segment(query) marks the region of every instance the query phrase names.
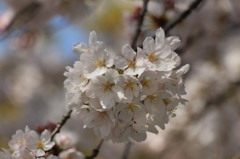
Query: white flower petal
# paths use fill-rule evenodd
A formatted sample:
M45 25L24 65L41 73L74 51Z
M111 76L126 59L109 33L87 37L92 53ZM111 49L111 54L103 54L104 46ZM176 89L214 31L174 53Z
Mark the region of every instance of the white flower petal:
M93 78L97 76L104 75L102 74L106 73L107 69L106 67L97 67L95 70L89 73L85 73L86 78L92 79Z
M76 43L78 44L74 44L72 48L72 51L75 53L80 55L87 52L90 52L89 46L85 44L81 43Z
M43 148L45 150L43 151L47 151L51 149L52 149L55 144L55 142L52 142L45 144Z
M154 51L155 47L154 40L152 37L147 37L143 42L143 49L147 51L147 53L150 52Z
M115 85L112 89L117 95L118 99L120 100L125 99L124 93L123 89L119 86Z
M100 130L101 136L105 137L108 136L111 130L111 123L109 122L105 122L100 128Z
M114 94L110 93L106 93L100 97L100 103L104 109L108 109L114 106L115 104Z
M91 47L96 45L97 40L97 36L95 31L91 31L93 32L90 32L89 39L89 44Z
M138 142L141 142L145 140L147 136L146 133L133 133L135 134L130 137Z
M50 141L51 137L51 136L50 132L46 129L41 133L41 137L40 138L44 141Z
M178 76L181 76L187 73L190 67L190 66L191 65L187 64L183 66L178 70L177 70L176 74L177 72Z
M163 29L161 28L160 28L156 31L155 36L156 34L155 43L155 44L158 48L160 45L160 47L164 44L165 40L165 34Z
M122 49L122 55L129 60L133 60L136 56L136 53L129 44L127 44L123 46Z
M115 66L120 69L124 69L128 67L128 62L126 61L127 60L122 57L117 57L115 60Z
M41 149L37 149L37 151L35 153L36 156L39 157L43 157L45 154L45 152Z
M175 50L180 46L181 42L180 38L176 36L172 36L170 37L169 37L166 39L172 50Z

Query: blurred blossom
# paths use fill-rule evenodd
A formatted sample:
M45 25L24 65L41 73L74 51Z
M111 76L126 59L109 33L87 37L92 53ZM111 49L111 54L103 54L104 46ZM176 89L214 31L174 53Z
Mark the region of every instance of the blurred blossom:
M42 82L42 75L39 69L35 66L35 67L32 65L23 64L23 65L18 67L12 75L6 82L8 88L8 92L9 96L13 97L13 101L14 101L21 104L19 105L24 105L28 100L34 96L34 92L39 88Z
M21 32L20 35L15 33L14 34L16 37L15 41L17 45L21 48L31 47L34 43L35 44L38 33L41 33L43 28L47 29L51 27L55 27L58 28L58 26L49 26L49 22L52 18L56 16L60 16L70 22L76 22L76 19L82 19L93 9L98 5L89 5L83 0L77 1L79 0L73 0L69 1L65 0L55 0L51 1L43 0L22 0L20 1L12 0L3 1L7 4L7 6L4 13L0 15L0 29L3 39L13 33L13 31L19 30ZM101 2L99 1L101 0L93 2L96 3Z
M6 11L1 13L0 20L0 31L3 32L6 28L8 24L9 24L11 20L14 15L14 12L13 11L9 9L9 10Z
M17 130L15 135L12 136L12 140L9 142L9 146L11 150L11 154L10 155L9 151L4 149L4 152L0 152L0 158L16 158L20 159L25 158L33 158L42 157L45 155L45 151L47 151L51 149L54 145L55 143L50 141L50 133L48 130L44 130L41 134L40 136L34 131L29 129L27 125L24 132L21 130Z
M68 158L75 159L84 159L85 158L83 154L75 149L74 148L70 148L72 149L69 149L60 153L59 157L61 158L59 159L70 159Z
M62 148L63 149L71 148L72 147L78 142L78 138L77 134L72 131L63 131L65 130L61 131L61 133L57 134L55 138L55 140L56 144Z
M32 48L34 44L35 44L37 39L36 39L38 35L36 33L32 32L25 32L20 35L14 38L13 37L12 45L14 46L18 49L23 49L23 50L25 49Z
M239 81L240 77L240 53L239 55L240 45L239 47L240 38L239 40L240 33L235 33L237 34L229 38L227 43L226 41L224 52L226 52L225 53L223 57L223 65L225 69L225 73L229 74L228 77L230 81Z

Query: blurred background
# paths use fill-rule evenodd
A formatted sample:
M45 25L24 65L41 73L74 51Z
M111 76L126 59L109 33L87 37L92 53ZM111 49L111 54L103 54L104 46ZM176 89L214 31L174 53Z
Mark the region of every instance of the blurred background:
M14 0L0 0L0 147L7 147L8 142L17 129L24 129L27 124L32 130L59 122L66 109L65 94L63 83L65 79L63 75L66 66L71 66L80 57L72 52L72 44L79 42L88 43L88 35L91 30L97 31L99 41L104 41L106 45L117 52L121 52L122 44L131 43L133 34L136 30L137 16L142 6L142 0ZM176 112L176 117L171 119L165 130L160 130L158 135L149 134L146 142L134 143L130 151L129 159L240 159L240 4L239 0L204 0L197 9L193 11L189 17L170 31L168 35L178 35L183 42L177 52L182 57L182 65L188 63L192 66L185 78L185 83L187 94L185 98L189 101L186 106L179 108ZM148 10L143 26L143 31L139 40L139 45L145 36L152 36L158 27L164 27L185 11L194 0L150 0ZM83 129L80 121L75 115L64 127L62 133L68 135L74 145L85 154L90 154L100 140L89 129ZM125 144L114 144L105 141L101 149L98 159L121 159Z

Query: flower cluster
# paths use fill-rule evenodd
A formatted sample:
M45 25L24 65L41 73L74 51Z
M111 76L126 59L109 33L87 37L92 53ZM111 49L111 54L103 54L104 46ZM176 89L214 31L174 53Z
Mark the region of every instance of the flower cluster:
M30 130L26 125L25 131L19 130L16 131L16 134L14 134L8 144L10 149L1 149L4 151L0 152L0 159L65 159L69 158L76 159L82 159L85 157L81 152L77 151L74 144L74 140L73 135L65 132L62 132L56 135L54 139L56 141L51 141L51 136L50 132L46 129L40 130L41 134L38 133L39 131Z
M185 94L182 77L189 69L189 64L177 69L180 64L180 57L174 51L178 47L180 42L179 38L174 36L166 38L163 29L159 28L156 32L155 39L148 37L143 41L143 48L137 48L137 51L134 51L131 46L127 44L122 47L122 51L120 56L113 52L108 50L101 41L97 41L97 37L95 32L90 32L89 45L78 43L73 46L73 51L80 54L80 60L74 63L73 68L67 67L65 74L67 78L64 83L67 90L67 101L70 108L74 108L80 115L84 123L84 127L93 129L95 134L107 140L111 140L114 142L123 142L132 139L138 141L142 141L146 139L146 132L158 133L157 126L163 129L171 116L173 116L176 107L187 102L181 96Z
M9 159L21 159L26 158L31 159L38 158L42 158L45 156L45 152L51 150L55 144L55 143L51 141L51 135L49 131L45 130L39 135L36 131L32 130L31 130L27 127L26 126L25 131L19 130L17 130L15 135L13 135L11 141L10 139L9 146L10 150L4 149L3 148L3 152L0 152L0 158ZM49 159L54 159L53 155L48 157Z

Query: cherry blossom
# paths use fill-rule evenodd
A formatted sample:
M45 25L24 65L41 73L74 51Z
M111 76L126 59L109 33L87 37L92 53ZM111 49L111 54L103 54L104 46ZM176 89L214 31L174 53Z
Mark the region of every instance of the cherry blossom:
M122 56L118 57L116 57L115 64L117 68L124 70L124 74L129 75L141 75L141 73L146 69L143 66L143 58L139 57L135 51L133 50L129 44L125 44L122 49L122 53L123 57Z
M110 140L114 142L125 142L130 140L143 141L147 138L146 132L158 133L157 127L164 129L170 118L174 116L177 107L186 103L186 100L181 96L185 94L183 75L189 70L189 65L178 68L181 62L180 58L175 52L180 43L180 39L176 36L166 37L163 29L159 28L156 32L155 39L151 37L147 37L143 42L143 48L138 48L135 52L129 44L125 44L122 48L121 55L116 55L104 46L102 42L96 40L96 32L91 32L89 38L89 46L82 44L74 47L74 52L80 53L80 60L75 63L73 68L67 67L65 86L67 93L67 101L70 108L74 108L79 114L84 123L84 127L93 129L96 135L106 140Z
M45 151L47 151L51 149L54 145L55 143L51 141L51 135L49 131L48 130L44 130L41 134L41 136L40 136L34 131L30 131L27 136L27 140L28 140L27 144L27 148L33 152L34 152L34 154L38 157L44 156L45 155Z

